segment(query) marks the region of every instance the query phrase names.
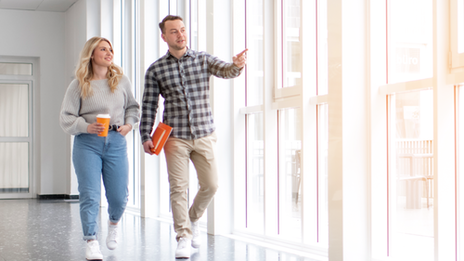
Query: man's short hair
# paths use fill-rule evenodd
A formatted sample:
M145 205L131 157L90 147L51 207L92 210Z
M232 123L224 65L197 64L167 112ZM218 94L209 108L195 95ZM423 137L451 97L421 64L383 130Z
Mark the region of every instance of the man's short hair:
M183 21L183 19L179 16L171 15L169 15L167 16L163 19L161 23L159 23L159 26L163 34L165 33L165 23L168 21L179 20Z

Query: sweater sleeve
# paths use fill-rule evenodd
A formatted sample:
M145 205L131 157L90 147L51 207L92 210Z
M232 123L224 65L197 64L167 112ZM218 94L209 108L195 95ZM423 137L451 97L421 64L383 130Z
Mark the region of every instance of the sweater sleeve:
M88 124L84 118L79 116L79 113L81 105L81 101L80 92L77 80L73 80L70 84L67 90L64 98L62 104L60 114L60 125L63 130L67 133L71 135L77 135L83 133L87 133Z
M135 128L135 124L139 122L140 118L140 107L138 103L135 99L131 89L131 84L129 79L125 76L124 75L124 80L122 83L122 85L125 91L127 98L126 96L124 108L125 108L125 124L131 124L133 128L134 126Z

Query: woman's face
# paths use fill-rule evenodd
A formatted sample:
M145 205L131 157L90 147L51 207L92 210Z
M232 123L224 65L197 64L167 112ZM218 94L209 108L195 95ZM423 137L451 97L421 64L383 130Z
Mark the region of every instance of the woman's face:
M95 66L108 67L112 64L113 55L113 51L109 43L105 41L101 41L98 46L97 46L93 52L92 59L92 64L95 68Z

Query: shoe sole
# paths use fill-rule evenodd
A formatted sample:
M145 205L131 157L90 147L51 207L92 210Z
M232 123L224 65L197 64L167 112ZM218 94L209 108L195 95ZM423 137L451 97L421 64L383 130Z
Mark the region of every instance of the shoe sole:
M107 245L107 248L110 250L115 250L117 248L117 244L116 246L112 248Z
M175 256L175 259L190 259L190 256Z

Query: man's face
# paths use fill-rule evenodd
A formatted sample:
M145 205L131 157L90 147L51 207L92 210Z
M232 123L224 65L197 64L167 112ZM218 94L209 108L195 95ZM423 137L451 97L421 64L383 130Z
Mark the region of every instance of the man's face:
M187 42L187 32L184 25L183 21L179 20L173 20L165 22L165 31L162 35L163 40L167 43L170 49L177 50L177 51L182 50L186 48Z

